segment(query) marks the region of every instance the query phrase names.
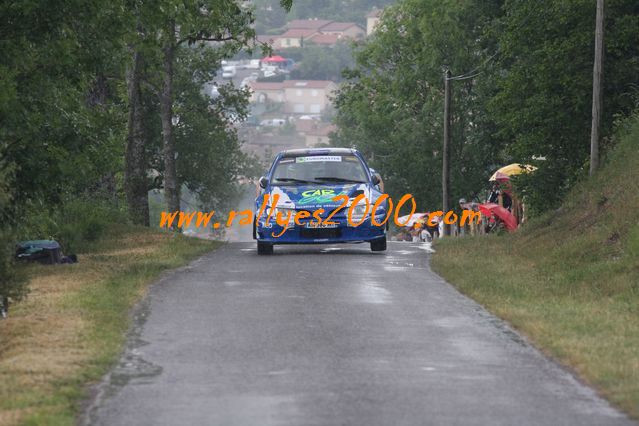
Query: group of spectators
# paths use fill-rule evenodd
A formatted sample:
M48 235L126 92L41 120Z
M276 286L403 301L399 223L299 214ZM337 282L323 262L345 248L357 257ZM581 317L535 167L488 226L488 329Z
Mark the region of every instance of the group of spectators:
M494 181L486 201L487 204L495 204L505 209L515 217L517 226L525 221L525 206L517 197L513 195L512 187L507 179L505 182ZM400 228L396 236L397 241L407 241L418 242L431 241L443 234L443 222L441 217L437 217L434 221L438 222L433 226L429 226L427 222L428 212L426 216L414 222L413 226ZM497 223L498 219L494 217L486 217L482 214L481 223L475 223L465 224L463 227L459 226L451 225L451 235L477 234L491 232L491 223ZM460 210L471 210L476 212L480 211L480 202L468 202L463 198L459 200L459 206Z
M400 229L396 237L398 241L421 242L429 242L441 235L443 223L441 217L437 217L433 218L433 225L428 224L428 213L421 219L416 221L415 221L413 225L400 228Z

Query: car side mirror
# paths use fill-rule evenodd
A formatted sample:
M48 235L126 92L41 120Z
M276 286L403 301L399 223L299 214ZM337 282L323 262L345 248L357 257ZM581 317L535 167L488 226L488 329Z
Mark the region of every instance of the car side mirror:
M261 178L260 176L259 182L258 180L259 185L262 189L266 189L267 186L269 182L267 178L263 176Z
M373 185L376 186L380 184L381 183L381 179L379 175L377 174L373 174L372 179Z

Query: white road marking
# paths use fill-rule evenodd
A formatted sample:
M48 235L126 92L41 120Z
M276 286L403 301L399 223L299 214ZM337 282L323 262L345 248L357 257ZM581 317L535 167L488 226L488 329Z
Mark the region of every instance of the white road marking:
M432 249L432 244L429 242L425 242L418 245L413 245L412 247L418 248L422 250L424 250L430 253L434 253L435 251L436 250Z

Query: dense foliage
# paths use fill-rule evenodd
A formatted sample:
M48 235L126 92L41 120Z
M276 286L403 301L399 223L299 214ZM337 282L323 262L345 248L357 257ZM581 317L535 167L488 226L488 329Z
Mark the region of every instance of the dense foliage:
M355 64L353 56L353 44L357 42L350 40L343 41L339 41L333 46L328 47L315 45L311 43L307 43L303 48L290 48L285 51L286 56L293 59L299 63L299 67L291 73L291 79L329 80L337 82L342 81L342 70L352 68Z
M127 220L127 211L140 210L141 214L128 216L134 223L148 223L148 190L167 189L168 176L177 188L185 187L198 197L203 206L220 210L229 209L229 199L237 192L236 181L248 160L239 150L239 142L233 124L246 113L247 93L229 87L221 90L222 96L212 99L203 92L203 84L213 78L222 60L254 41L253 10L233 0L189 1L95 0L88 2L73 0L54 0L43 2L1 2L0 7L0 166L0 294L16 298L24 293L15 278L10 259L17 239L58 238L67 252L79 249L87 242L97 238L109 222ZM129 193L136 190L141 205L131 205ZM290 9L291 0L281 0L277 4Z
M357 53L358 66L347 74L352 80L342 88L336 100L338 132L334 142L341 145L355 145L369 157L373 166L384 174L388 190L395 198L408 192L415 195L419 205L429 208L436 208L441 203L441 159L443 99L442 78L445 66L452 69L455 75L470 70L488 59L494 52L494 44L481 37L500 8L493 2L472 2L407 0L385 10L383 29ZM482 80L469 79L456 82L453 99L454 110L452 124L453 140L463 139L465 143L456 143L452 150L452 181L455 194L465 194L480 186L486 167L499 147L490 137L483 113L482 93L486 90Z
M525 181L533 208L540 210L558 205L569 188L588 171L592 89L592 76L594 41L595 3L588 0L554 1L547 0L535 2L507 1L503 9L508 13L495 23L493 32L499 35L500 57L494 71L496 92L487 102L487 108L497 127L496 137L507 142L504 154L517 161L529 161L534 156L547 158L535 164L541 169ZM606 6L602 133L604 137L604 151L610 139L615 116L627 116L634 108L633 92L639 82L639 3L631 0L608 0Z
M357 66L348 73L350 81L337 96L339 130L333 142L339 145L355 145L372 158L373 166L381 170L393 195L412 191L423 208L441 207L441 159L443 108L443 70L449 67L453 76L451 180L453 199L477 196L487 185L487 179L497 166L515 162L535 163L539 170L518 182L520 191L526 194L533 208L543 210L557 205L563 194L587 169L588 164L594 40L595 2L587 0L547 0L532 2L524 0L458 1L402 0L385 10L381 29L357 53ZM615 116L626 116L633 108L633 89L639 82L639 4L631 0L611 0L606 2L603 128L604 150Z

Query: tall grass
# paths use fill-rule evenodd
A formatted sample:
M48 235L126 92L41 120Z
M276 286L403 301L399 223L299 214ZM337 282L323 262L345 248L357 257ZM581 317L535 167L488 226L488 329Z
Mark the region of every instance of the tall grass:
M218 242L205 241L143 228L123 225L104 228L102 237L81 251L79 264L49 266L43 265L29 265L25 271L32 292L24 301L16 305L8 319L0 322L0 425L30 424L55 425L75 425L81 401L87 396L87 384L97 380L107 371L119 354L130 319L128 313L133 304L143 296L149 284L163 271L183 265L195 257L219 246Z
M639 118L635 117L621 125L616 137L616 147L607 158L603 167L592 179L585 180L570 193L561 208L533 221L513 235L454 239L438 242L433 260L433 268L450 282L525 333L541 348L575 370L582 378L595 386L613 402L639 419Z

